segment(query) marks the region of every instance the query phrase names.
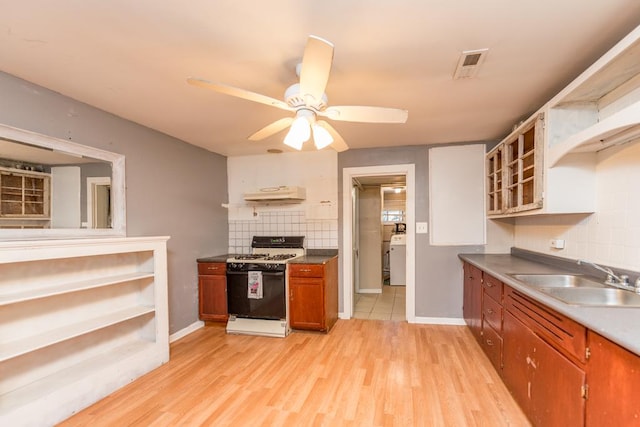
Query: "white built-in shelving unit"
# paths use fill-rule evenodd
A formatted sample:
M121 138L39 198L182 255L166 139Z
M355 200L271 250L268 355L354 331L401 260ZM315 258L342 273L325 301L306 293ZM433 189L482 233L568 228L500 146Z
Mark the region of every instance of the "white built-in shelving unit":
M0 425L40 426L53 425L169 360L166 245L167 237L141 237L137 238L115 238L0 242Z
M596 169L599 151L640 141L640 27L637 27L521 125L487 156L488 174L488 216L496 217L544 214L591 213L595 211ZM510 209L506 202L509 196L505 172L496 177L498 169L495 165L498 151L537 117L544 117L544 130L536 141L542 154L536 167L540 173L538 180L541 184L538 203L520 209ZM502 151L503 163L506 155Z
M550 148L549 167L560 165L565 157L574 153L594 153L609 147L636 141L640 136L640 26L618 43L549 102L550 117L548 143Z

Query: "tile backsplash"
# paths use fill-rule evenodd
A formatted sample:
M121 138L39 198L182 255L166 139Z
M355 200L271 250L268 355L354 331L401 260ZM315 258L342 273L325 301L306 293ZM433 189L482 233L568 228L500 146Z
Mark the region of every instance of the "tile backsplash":
M310 249L338 249L338 224L337 219L313 220L307 219L304 211L286 211L277 211L261 212L258 218L250 220L229 220L229 253L237 253L246 254L251 252L251 237L256 236L273 236L277 235L288 236L305 236L305 248Z
M557 215L546 217L535 216L518 218L515 224L515 246L521 248L568 258L584 259L606 265L640 272L640 192L638 188L640 181L640 142L630 146L607 150L600 153L597 168L597 195L596 212L590 215ZM564 239L566 244L565 249L559 250L550 248L551 239Z

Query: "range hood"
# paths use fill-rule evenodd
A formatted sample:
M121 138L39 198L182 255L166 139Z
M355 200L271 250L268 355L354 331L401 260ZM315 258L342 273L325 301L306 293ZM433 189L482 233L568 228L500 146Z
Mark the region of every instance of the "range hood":
M280 186L278 187L272 187L262 188L254 192L249 192L244 194L244 200L247 201L301 201L305 200L306 196L305 188L294 186Z

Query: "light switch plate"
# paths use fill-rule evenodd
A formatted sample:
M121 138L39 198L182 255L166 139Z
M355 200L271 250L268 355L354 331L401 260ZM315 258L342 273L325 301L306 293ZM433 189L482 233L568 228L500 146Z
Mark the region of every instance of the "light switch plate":
M419 234L427 234L428 232L428 223L426 222L416 222L416 233Z

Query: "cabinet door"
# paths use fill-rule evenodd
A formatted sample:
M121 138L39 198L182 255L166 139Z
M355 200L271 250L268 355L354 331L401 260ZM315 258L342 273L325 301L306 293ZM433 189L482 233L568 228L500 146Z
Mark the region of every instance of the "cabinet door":
M218 321L226 321L228 317L227 305L226 276L222 275L213 275L207 276L201 275L199 278L199 314L201 320Z
M585 382L585 372L540 338L507 311L504 320L504 362L503 373L505 383L534 426L584 426L585 404L583 394Z
M504 209L503 204L503 160L502 158L504 146L499 146L487 155L487 161L486 165L487 171L487 206L488 214L498 214L502 213Z
M49 178L45 177L24 175L16 173L4 172L0 174L0 216L7 217L49 217L49 203L48 196Z
M464 263L464 284L463 307L463 316L472 333L477 340L481 343L482 293L482 272L470 264Z
M531 347L534 336L532 332L515 318L509 312L505 311L503 325L503 378L504 382L516 401L527 415L531 414L530 389L530 377L528 357L528 352Z
M609 425L614 426L640 426L640 406L637 401L640 394L640 357L615 344L595 333L589 331L588 337L590 352L590 357L587 367L589 389L586 412L587 426L594 426Z
M324 284L322 279L312 278L290 278L289 305L289 311L290 325L293 329L326 330L324 315Z
M542 207L542 167L543 134L544 116L540 115L526 127L513 139L505 143L504 148L505 153L504 158L505 177L506 181L505 190L505 203L507 212L518 212Z

